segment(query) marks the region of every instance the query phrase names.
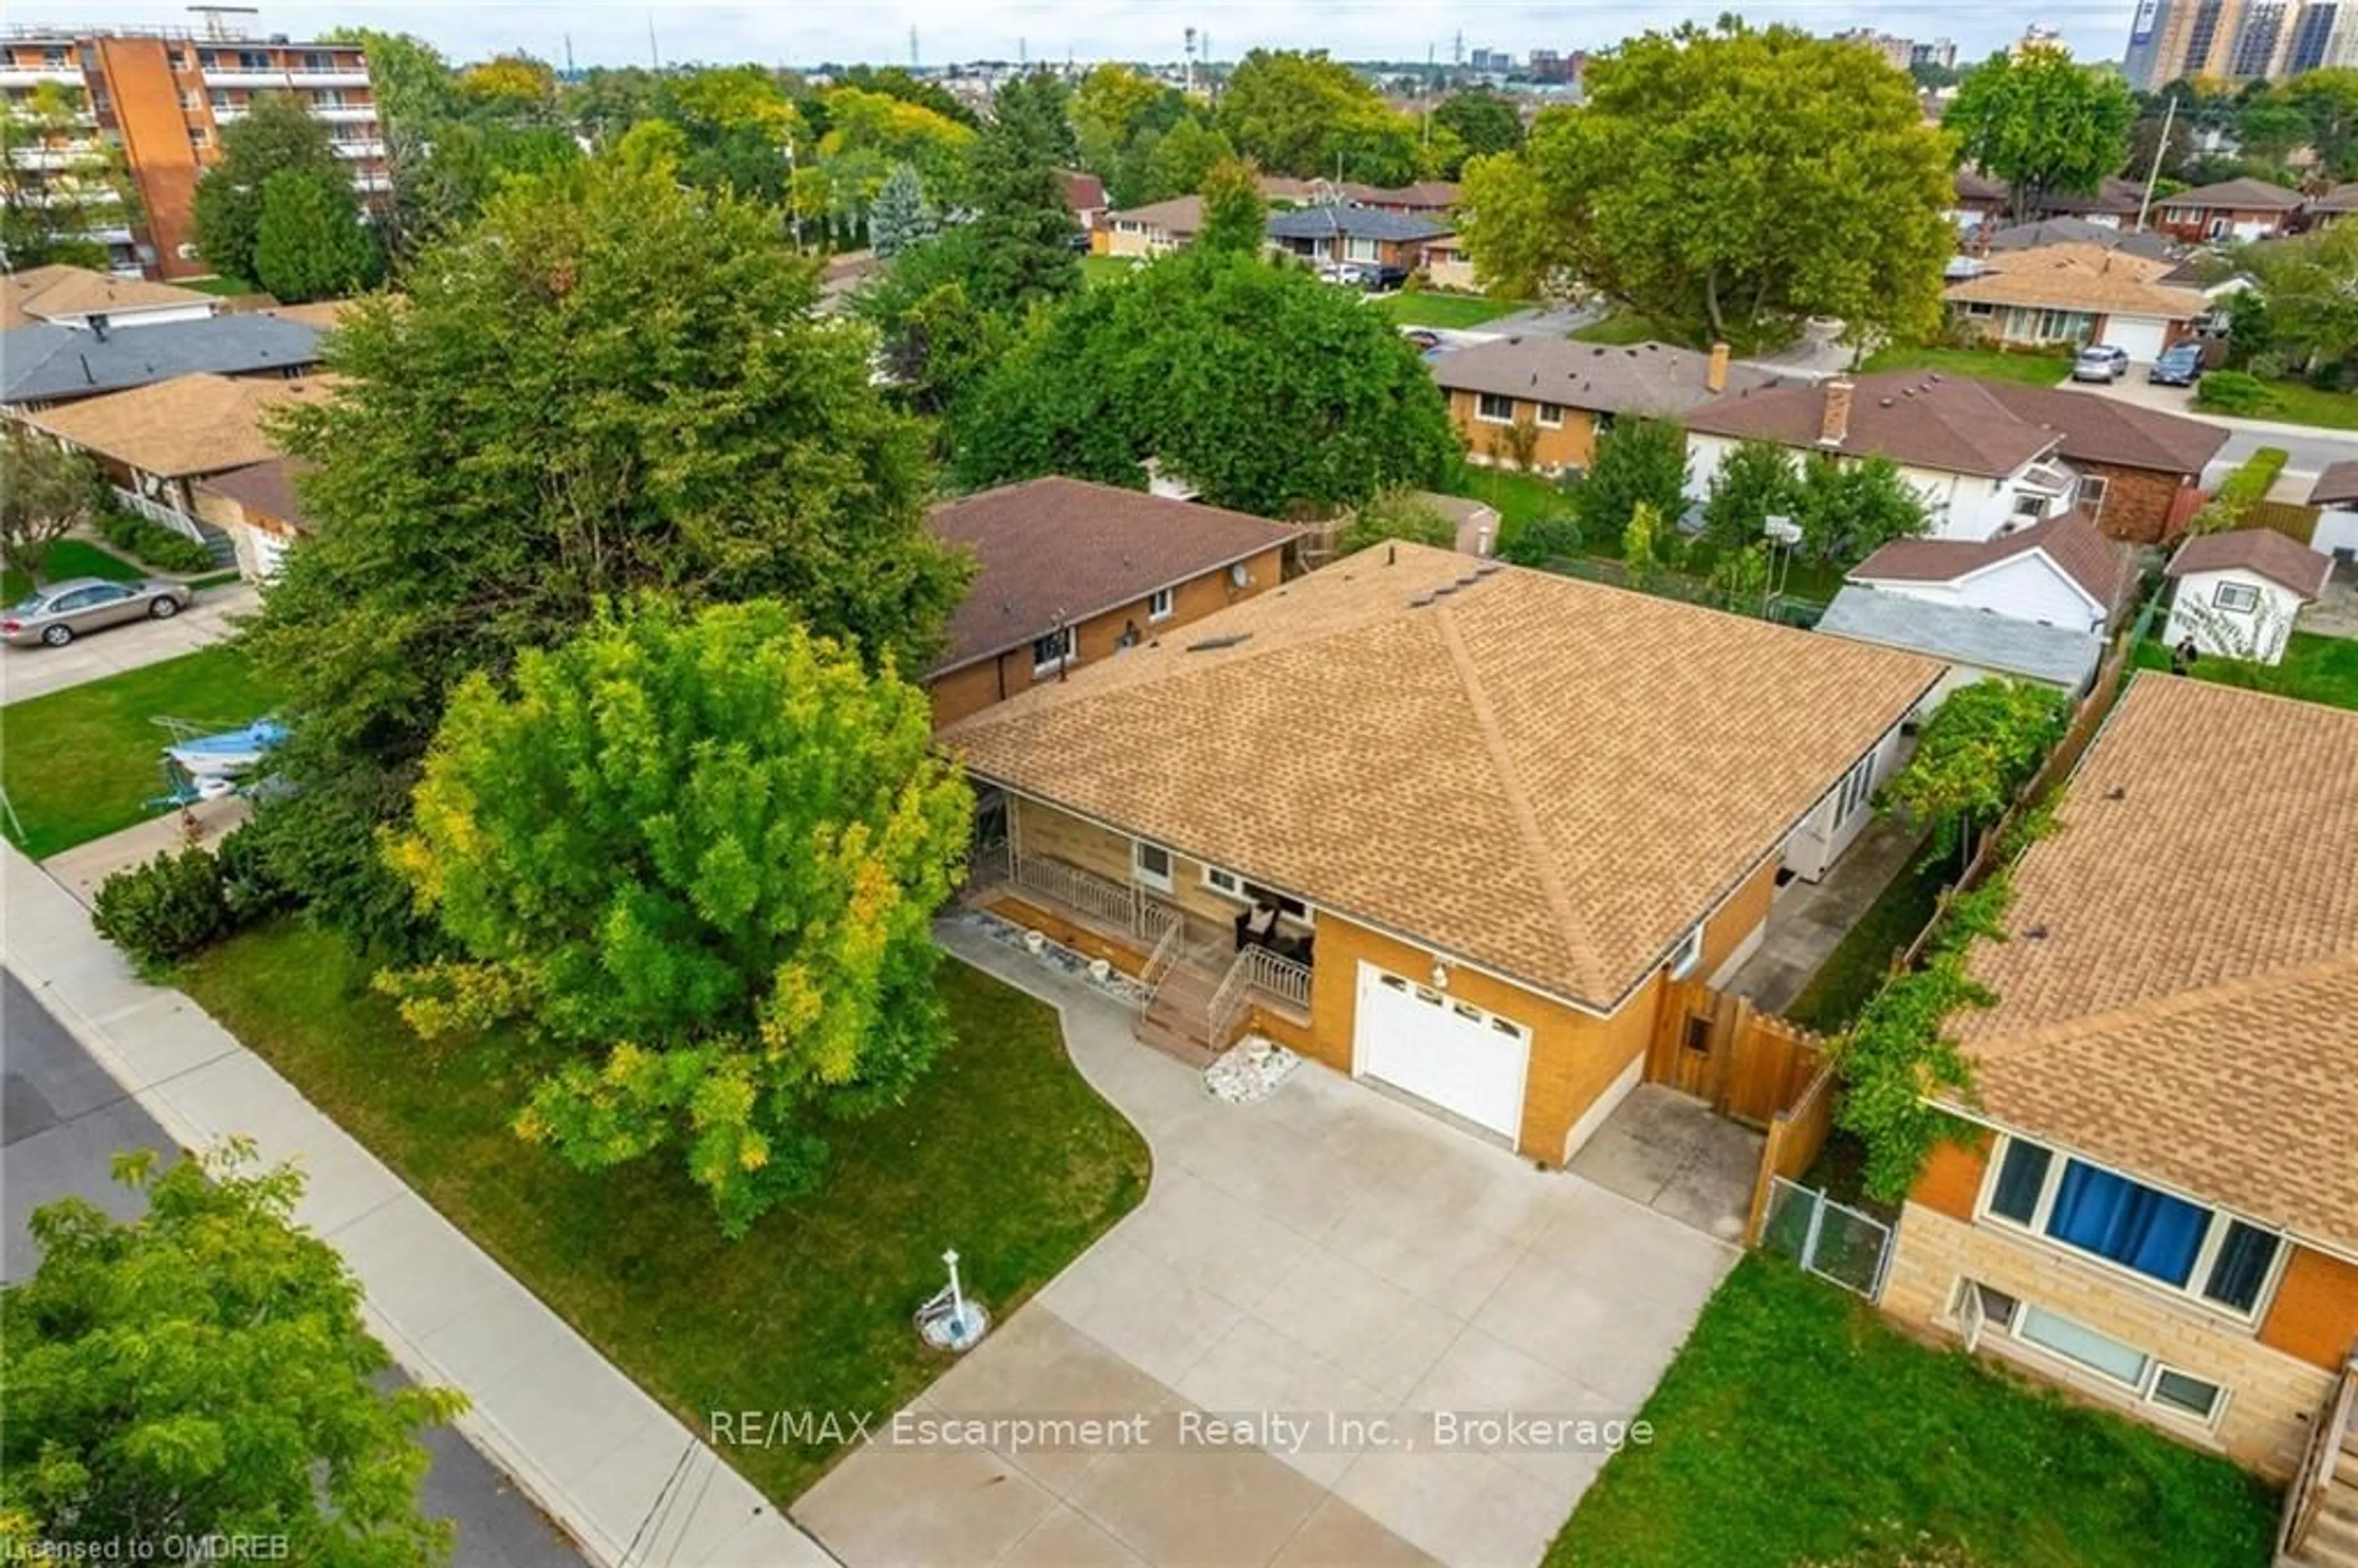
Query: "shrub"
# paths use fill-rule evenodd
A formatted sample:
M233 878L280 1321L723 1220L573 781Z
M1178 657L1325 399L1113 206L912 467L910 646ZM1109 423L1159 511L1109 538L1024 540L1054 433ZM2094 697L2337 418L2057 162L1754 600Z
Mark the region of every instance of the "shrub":
M205 571L215 564L207 547L181 534L128 512L111 510L102 514L98 525L103 535L115 547L138 558L144 564L167 572L193 573Z
M144 865L114 873L100 886L92 923L100 934L115 944L143 973L156 971L190 956L230 934L235 924L222 864L213 852L193 845L176 856L166 851Z
M1512 563L1531 567L1544 567L1556 560L1573 558L1580 554L1584 535L1578 520L1564 513L1521 520L1509 518L1502 525L1497 554Z
M274 871L264 838L247 827L240 827L224 837L215 850L224 899L235 928L242 928L293 906L294 897Z
M2207 503L2194 516L2190 525L2195 533L2219 533L2241 528L2253 507L2265 499L2288 460L2288 454L2284 449L2262 447L2227 476Z
M2267 385L2256 376L2239 371L2213 371L2203 375L2198 383L2194 403L2200 407L2223 414L2252 416L2266 413L2276 402Z
M2273 351L2263 351L2252 355L2247 367L2250 375L2263 381L2283 380L2287 373L2287 365L2283 356Z

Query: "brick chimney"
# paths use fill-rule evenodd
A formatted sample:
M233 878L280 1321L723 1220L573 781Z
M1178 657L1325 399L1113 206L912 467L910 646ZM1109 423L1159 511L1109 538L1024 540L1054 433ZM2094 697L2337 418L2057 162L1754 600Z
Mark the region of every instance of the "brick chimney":
M1846 440L1855 384L1845 377L1836 377L1824 383L1824 399L1819 444L1827 447L1839 447Z
M1715 395L1725 392L1730 356L1730 347L1725 341L1717 341L1711 344L1705 381L1707 390Z

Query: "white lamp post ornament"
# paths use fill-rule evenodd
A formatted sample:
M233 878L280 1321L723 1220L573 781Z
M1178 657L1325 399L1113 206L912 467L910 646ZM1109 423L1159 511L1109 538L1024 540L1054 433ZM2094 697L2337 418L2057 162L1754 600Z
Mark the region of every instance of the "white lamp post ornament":
M979 1342L989 1327L989 1318L984 1307L965 1298L958 1272L959 1255L953 1248L942 1255L949 1275L946 1288L929 1300L919 1311L917 1325L923 1339L930 1346L961 1353Z

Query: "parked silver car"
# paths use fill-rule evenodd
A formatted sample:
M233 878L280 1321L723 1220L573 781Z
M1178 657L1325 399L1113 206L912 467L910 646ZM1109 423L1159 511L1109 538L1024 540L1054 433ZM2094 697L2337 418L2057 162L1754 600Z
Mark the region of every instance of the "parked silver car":
M168 619L189 606L193 595L184 584L157 579L115 582L95 578L77 578L48 585L0 614L0 640L11 644L62 647L83 633L141 619Z

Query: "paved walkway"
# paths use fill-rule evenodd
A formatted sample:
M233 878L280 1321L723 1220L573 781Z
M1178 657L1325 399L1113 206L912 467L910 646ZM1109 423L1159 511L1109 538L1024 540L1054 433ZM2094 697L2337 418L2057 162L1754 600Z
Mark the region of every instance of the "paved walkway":
M1764 1011L1780 1013L1791 1004L1861 917L1919 851L1918 837L1879 813L1825 877L1814 883L1795 880L1777 892L1760 948L1720 988L1728 993L1751 999Z
M733 1568L824 1568L829 1560L733 1471L518 1282L181 993L142 984L93 931L74 897L11 847L0 846L6 966L178 1144L202 1148L233 1132L251 1135L265 1160L298 1162L310 1178L297 1217L340 1249L365 1290L364 1318L412 1377L465 1391L474 1407L459 1425L580 1542L593 1563Z
M1127 1009L971 932L943 934L954 953L1056 1005L1077 1067L1150 1141L1155 1173L1148 1199L909 1407L907 1420L995 1421L979 1446L892 1440L857 1449L795 1505L795 1517L850 1568L914 1564L1448 1564L1496 1568L1536 1563L1609 1454L1594 1433L1445 1437L1445 1415L1476 1412L1601 1422L1635 1415L1736 1253L1706 1235L1573 1175L1548 1173L1315 1064L1304 1064L1264 1103L1238 1107L1207 1099L1196 1073L1132 1040ZM1010 1417L1140 1417L1139 1440L1106 1433L1027 1442ZM1252 1427L1222 1433L1202 1423L1207 1414L1252 1418Z
M7 1220L0 1281L15 1283L32 1275L40 1260L27 1226L32 1211L69 1195L89 1199L117 1218L135 1218L144 1206L137 1193L113 1179L111 1163L118 1152L146 1148L168 1160L178 1153L174 1141L11 973L0 968L0 1057L5 1057L5 1135L0 1141L0 1192ZM512 1481L451 1427L437 1426L421 1434L431 1458L418 1495L425 1515L452 1520L459 1543L455 1560L468 1568L583 1568L582 1556ZM380 1380L392 1385L403 1380L394 1372Z
M178 656L229 638L237 629L236 619L251 615L259 607L258 592L252 585L243 583L200 589L190 608L166 621L148 620L83 635L64 648L0 646L0 701L11 703L48 694Z

